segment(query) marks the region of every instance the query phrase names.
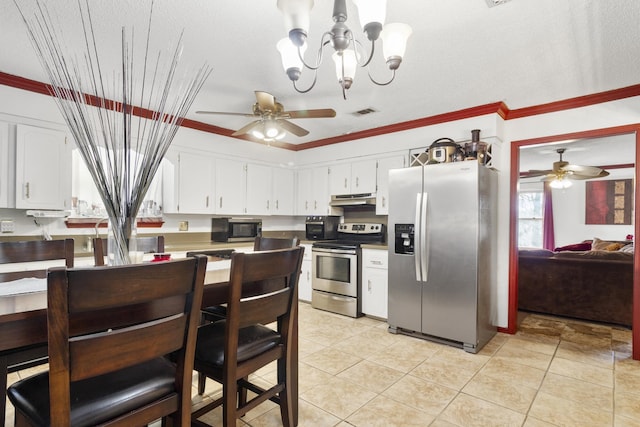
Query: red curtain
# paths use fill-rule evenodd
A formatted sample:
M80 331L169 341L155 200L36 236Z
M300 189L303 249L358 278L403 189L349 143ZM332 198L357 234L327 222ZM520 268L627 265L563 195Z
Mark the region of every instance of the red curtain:
M555 246L554 231L552 197L552 189L549 181L545 181L543 189L543 249L554 250Z

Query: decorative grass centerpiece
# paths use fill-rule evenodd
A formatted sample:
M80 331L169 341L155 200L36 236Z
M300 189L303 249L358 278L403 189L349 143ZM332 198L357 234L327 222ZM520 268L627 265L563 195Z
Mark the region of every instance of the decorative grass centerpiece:
M32 15L24 12L18 1L14 0L24 21L36 52L49 78L51 91L100 194L109 218L109 263L116 265L131 263L129 253L135 251L136 217L145 195L180 125L211 70L206 64L187 75L177 78L176 72L182 49L182 33L172 53L165 58L160 51L155 58L149 55L153 9L153 0L150 6L144 54L136 63L133 47L133 28L129 39L123 26L121 33L121 64L117 70L104 70L99 50L88 0L78 2L85 48L81 56L66 50L62 30L47 7L56 4L35 0L35 10Z

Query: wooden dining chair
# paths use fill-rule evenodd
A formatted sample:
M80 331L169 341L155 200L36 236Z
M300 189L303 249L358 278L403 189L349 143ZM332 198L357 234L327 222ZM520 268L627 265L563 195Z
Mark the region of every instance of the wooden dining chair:
M164 236L145 236L145 237L136 237L136 244L137 250L146 253L162 253L165 251ZM108 249L108 239L101 238L93 238L93 246L94 264L97 266L101 266L105 265L105 259Z
M222 384L223 396L193 412L192 425L208 425L196 419L222 404L223 410L223 426L228 427L235 426L238 418L268 399L279 404L283 426L293 426L294 415L293 410L292 381L296 380L293 370L295 343L295 324L297 305L297 288L304 247L249 253L233 253L231 260L230 281L226 319L203 325L198 330L194 368L198 372ZM276 360L278 368L277 384L265 389L249 381L249 375ZM247 401L246 389L257 394ZM275 330L265 325L277 325ZM251 289L248 296L246 289Z
M281 238L267 237L257 236L254 241L254 251L260 251L280 249L291 248L296 247L300 245L300 240L298 237L288 238Z
M280 249L293 248L300 245L300 240L298 237L288 238L278 238L257 236L254 241L254 251L260 251ZM222 306L216 306L206 307L202 309L202 322L213 322L224 319L226 315L226 307L221 305ZM206 383L206 376L198 374L198 392L200 395L204 394Z
M45 262L52 265L64 265L70 268L74 266L74 239L66 239L62 240L48 240L0 242L0 264L6 266L8 270L0 273L0 287L2 283L31 277L46 278L46 268L42 268L41 263ZM0 353L0 425L4 423L6 407L7 374L46 363L48 361L47 354L47 343L36 345ZM9 265L16 264L15 270Z
M142 426L159 419L177 426L190 426L192 372L197 329L207 261L205 257L193 257L174 261L116 266L79 268L55 268L48 271L47 306L50 369L14 383L8 390L8 396L15 408L15 426L90 426L101 425Z

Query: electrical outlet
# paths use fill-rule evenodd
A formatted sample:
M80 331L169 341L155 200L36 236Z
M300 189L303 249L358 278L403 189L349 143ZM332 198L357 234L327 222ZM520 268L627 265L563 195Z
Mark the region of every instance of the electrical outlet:
M14 221L10 219L2 219L4 220L0 220L0 233L13 233L14 231Z

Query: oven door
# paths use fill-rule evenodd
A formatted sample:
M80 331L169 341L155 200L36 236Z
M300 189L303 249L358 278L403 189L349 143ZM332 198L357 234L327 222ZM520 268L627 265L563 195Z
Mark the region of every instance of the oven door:
M318 248L312 247L312 289L342 295L356 297L358 296L358 259L357 250L353 249L338 249Z

